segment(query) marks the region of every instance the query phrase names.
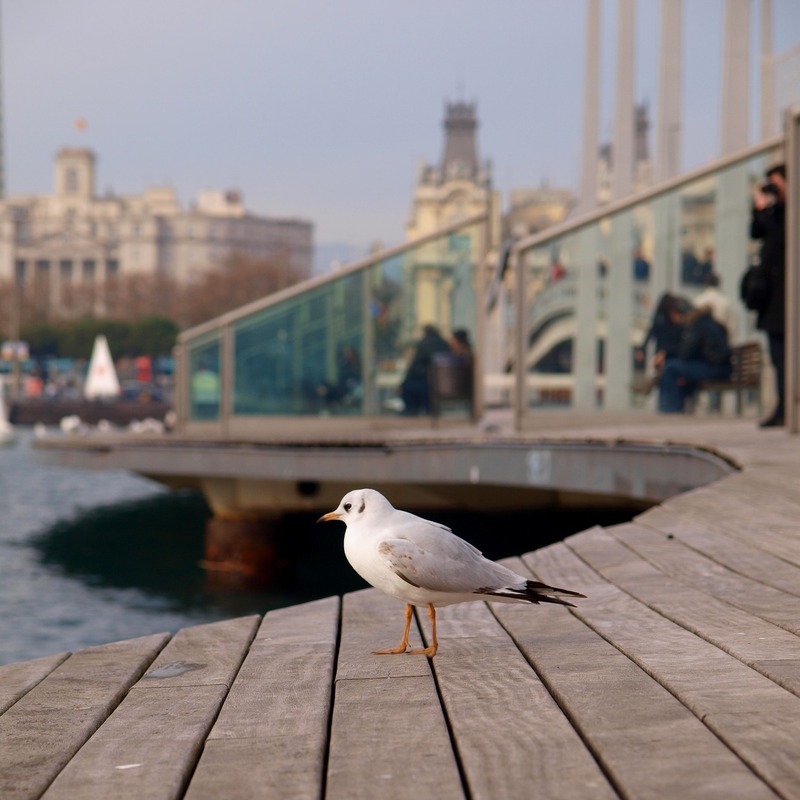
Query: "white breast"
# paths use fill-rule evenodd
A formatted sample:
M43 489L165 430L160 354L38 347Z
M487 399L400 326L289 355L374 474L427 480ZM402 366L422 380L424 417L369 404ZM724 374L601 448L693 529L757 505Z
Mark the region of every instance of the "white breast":
M344 540L344 550L347 559L355 571L370 584L391 596L407 601L411 601L409 590L414 590L412 586L395 574L378 552L381 537L357 532L348 527Z

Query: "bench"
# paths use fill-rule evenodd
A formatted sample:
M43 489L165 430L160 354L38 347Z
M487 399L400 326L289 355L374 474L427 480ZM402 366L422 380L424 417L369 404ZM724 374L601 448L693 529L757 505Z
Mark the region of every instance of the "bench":
M463 410L471 417L474 413L473 402L474 389L473 382L473 365L448 353L437 353L433 357L429 373L430 401L431 415L435 418L440 417L448 406Z
M736 415L741 416L744 403L743 395L747 392L755 392L757 405L760 414L762 409L761 384L763 357L761 345L757 342L748 342L731 347L731 360L732 370L729 378L723 380L703 381L697 386L697 396L701 392L715 392L722 393L728 391L736 392Z

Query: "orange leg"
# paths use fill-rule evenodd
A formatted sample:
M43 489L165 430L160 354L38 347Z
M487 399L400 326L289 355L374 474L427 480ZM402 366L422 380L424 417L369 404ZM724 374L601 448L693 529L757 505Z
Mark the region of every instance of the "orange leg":
M409 654L423 654L430 658L431 658L436 654L438 647L438 643L436 625L436 616L433 604L428 604L428 614L431 624L432 632L431 639L431 643L427 648L409 651Z
M405 653L408 647L408 639L412 616L413 614L413 606L407 602L405 610L405 624L403 636L401 643L398 647L376 651L373 651L373 654L398 654Z

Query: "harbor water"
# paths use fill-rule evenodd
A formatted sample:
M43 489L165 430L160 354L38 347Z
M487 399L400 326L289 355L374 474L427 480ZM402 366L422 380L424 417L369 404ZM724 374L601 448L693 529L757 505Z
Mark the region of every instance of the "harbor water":
M156 483L123 471L87 471L41 465L31 447L33 434L23 427L14 446L0 448L0 492L3 496L0 541L0 664L163 631L174 632L182 627L267 610L364 586L343 559L339 527L315 526L313 516L286 520L285 565L276 584L255 591L223 585L202 568L205 524L209 512L199 493L168 491ZM293 558L293 551L302 552L302 558Z
M31 446L34 437L30 429L21 428L15 445L0 448L0 491L3 501L0 525L0 664L166 631L173 633L183 627L243 615L350 591L366 586L345 561L342 545L343 526L336 523L316 525L316 513L286 516L276 531L280 567L271 585L245 589L204 568L204 531L209 512L201 495L194 492L172 492L139 476L120 471L88 471L42 465ZM594 524L609 524L630 518L631 513L587 510L571 514L539 512L481 515L437 514L435 519L449 525L493 559L526 552Z

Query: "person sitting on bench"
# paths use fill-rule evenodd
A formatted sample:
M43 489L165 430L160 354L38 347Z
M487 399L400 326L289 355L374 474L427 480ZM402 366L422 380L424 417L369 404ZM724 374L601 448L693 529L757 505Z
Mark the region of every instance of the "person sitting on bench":
M726 328L715 320L708 308L697 308L685 315L685 327L677 356L666 359L659 386L659 399L658 408L661 413L684 413L687 400L693 396L699 383L703 381L727 379L731 372L731 352Z

